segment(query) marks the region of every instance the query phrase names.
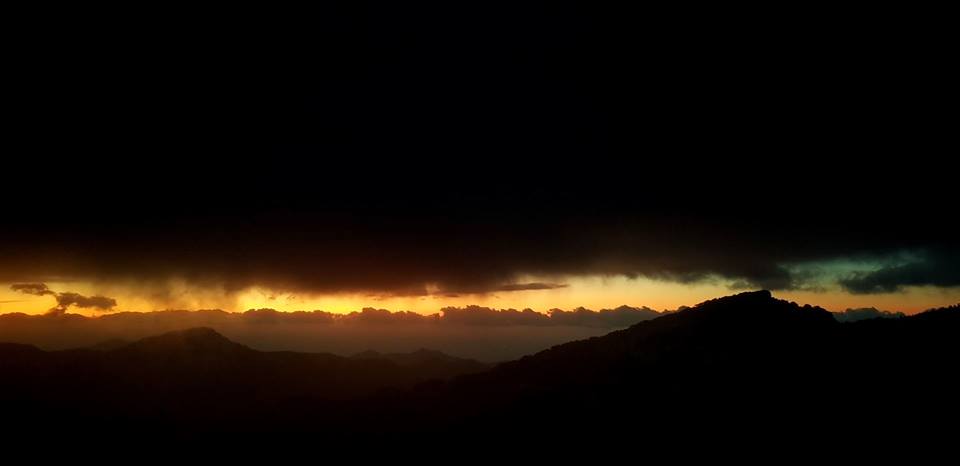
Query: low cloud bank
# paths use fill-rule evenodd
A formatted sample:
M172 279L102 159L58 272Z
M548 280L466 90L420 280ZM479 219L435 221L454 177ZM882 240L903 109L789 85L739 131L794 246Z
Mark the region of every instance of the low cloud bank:
M338 314L322 311L281 312L271 309L252 309L238 314L217 310L140 312L123 312L93 317L62 313L37 316L18 314L0 315L0 341L33 344L45 349L60 349L93 346L108 340L133 340L169 331L203 326L213 328L233 340L261 350L284 350L331 353L349 355L368 350L384 352L408 352L423 348L435 349L453 355L491 362L513 359L569 341L601 335L661 315L652 309L625 306L597 311L581 308L570 311L555 309L543 314L531 310L495 309L478 306L444 308L439 314L425 315L405 311L393 312L383 309L368 308L347 314Z

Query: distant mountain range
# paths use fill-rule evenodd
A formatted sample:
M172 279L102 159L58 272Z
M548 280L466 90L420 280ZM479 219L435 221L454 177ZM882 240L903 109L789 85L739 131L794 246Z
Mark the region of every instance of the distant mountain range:
M271 309L256 309L240 313L217 310L134 312L122 312L90 317L70 313L59 315L0 314L0 342L13 342L34 345L44 349L55 350L87 347L111 340L133 341L157 334L199 327L209 327L237 342L265 351L326 352L345 356L368 350L390 353L405 353L424 347L459 356L491 362L510 360L566 342L600 335L663 315L651 309L625 306L597 311L580 308L569 311L555 309L542 313L527 309L495 309L479 306L445 307L442 314L424 315L411 312L369 308L347 314L338 314L321 311L282 312Z
M841 432L862 439L870 432L899 432L935 440L944 434L936 422L958 417L956 364L960 355L960 305L906 317L841 323L825 310L775 299L767 292L752 292L716 299L602 336L568 343L494 367L428 350L405 354L360 353L348 358L326 354L257 351L235 343L206 327L169 333L129 343L114 341L93 348L47 352L28 345L0 344L0 398L11 401L6 420L39 429L52 423L69 432L92 432L126 426L141 435L323 435L325 439L359 439L371 434L454 436L467 439L502 431L539 439L585 430L608 432L611 439L639 435L649 442L718 441L745 436L752 442L782 442L810 432Z
M84 349L43 351L29 345L2 343L0 347L0 372L11 378L5 390L21 390L19 394L42 400L57 400L55 393L44 393L49 389L55 392L66 386L73 386L71 398L104 396L108 392L121 398L138 391L146 395L164 398L189 392L199 400L211 395L232 397L256 393L277 400L305 397L340 399L364 397L381 389L409 387L426 380L441 379L487 369L488 365L472 360L453 357L436 351L422 350L408 354L383 354L368 352L349 358L324 353L261 352L231 341L210 328L195 328L142 339L131 343L113 340ZM56 383L36 384L36 380L49 380Z

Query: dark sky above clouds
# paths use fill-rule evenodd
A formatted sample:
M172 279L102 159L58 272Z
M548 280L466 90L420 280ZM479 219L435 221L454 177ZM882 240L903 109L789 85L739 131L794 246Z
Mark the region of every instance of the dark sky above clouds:
M528 6L437 2L429 5L335 6L302 17L298 24L241 21L231 15L176 28L158 18L105 27L56 17L20 31L6 98L7 139L0 186L0 282L182 278L240 288L255 285L303 291L422 294L429 283L450 294L562 287L567 276L614 275L641 276L688 282L716 275L754 288L792 289L829 283L851 293L891 292L910 286L960 287L960 248L953 226L957 201L949 111L956 105L948 53L935 28L914 28L899 35L869 22L870 11L834 11L831 15L726 10L616 11L582 2L545 2ZM833 273L828 265L839 260L873 264L870 268ZM829 264L814 273L802 264ZM547 277L527 284L525 276Z

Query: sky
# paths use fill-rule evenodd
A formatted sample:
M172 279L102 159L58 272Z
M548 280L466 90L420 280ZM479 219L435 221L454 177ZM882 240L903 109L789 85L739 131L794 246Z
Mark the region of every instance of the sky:
M746 289L769 289L780 297L831 308L868 307L911 312L960 302L960 247L953 226L957 200L953 173L943 163L946 123L935 110L949 100L937 48L878 43L851 53L833 47L840 38L802 32L770 42L729 30L705 17L663 18L643 29L597 7L560 2L553 6L513 6L508 15L494 7L445 6L442 15L397 5L374 11L334 8L317 28L288 30L267 42L216 43L203 30L128 41L82 34L76 46L98 53L66 54L56 36L37 38L37 52L20 55L7 111L13 117L0 186L0 311L105 313L129 310L220 308L235 311L262 307L350 312L367 306L424 313L471 304L503 308L610 308L625 304L666 310Z
M47 284L53 289L69 289L84 296L108 296L116 302L108 308L70 306L69 312L89 316L99 316L120 311L146 312L173 309L219 309L235 312L267 308L282 311L321 310L334 313L350 313L369 307L394 311L411 311L427 315L441 312L442 308L476 305L498 309L530 309L545 313L552 309L573 310L581 306L593 310L612 309L620 306L647 307L660 311L676 309L743 290L734 288L736 283L715 279L692 284L682 284L659 280L618 276L575 278L566 281L563 287L551 289L467 294L462 295L388 296L348 293L317 294L297 292L278 292L256 286L233 292L217 289L191 287L188 283L176 280L168 284L163 297L137 287L69 282ZM909 314L960 302L960 291L929 286L908 288L894 292L863 294L853 294L836 290L796 290L777 292L778 298L819 306L835 312L851 309L874 307L882 310L899 311ZM19 312L38 315L47 313L58 304L55 297L29 295L10 289L11 284L0 291L0 313Z

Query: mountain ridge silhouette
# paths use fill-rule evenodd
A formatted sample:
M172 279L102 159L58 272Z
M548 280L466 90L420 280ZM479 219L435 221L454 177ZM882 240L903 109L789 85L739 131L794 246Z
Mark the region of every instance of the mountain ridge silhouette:
M533 438L548 438L556 428L612 427L635 419L658 427L658 433L646 433L651 441L674 442L693 425L703 430L725 439L733 419L759 441L778 442L803 434L804 426L829 420L833 427L861 433L880 426L911 425L914 434L936 436L930 416L947 416L960 412L953 395L959 387L952 370L959 355L960 305L902 318L839 322L822 308L779 300L761 290L719 298L597 337L567 343L489 368L425 349L404 355L364 352L351 357L283 351L261 352L233 342L207 327L158 335L110 349L83 349L46 352L27 345L0 344L0 371L8 382L0 386L2 400L17 400L9 419L36 427L53 421L78 431L123 422L157 435L208 436L254 434L274 438L300 436L350 441L388 433L399 437L433 435L454 440L473 438L508 426Z

